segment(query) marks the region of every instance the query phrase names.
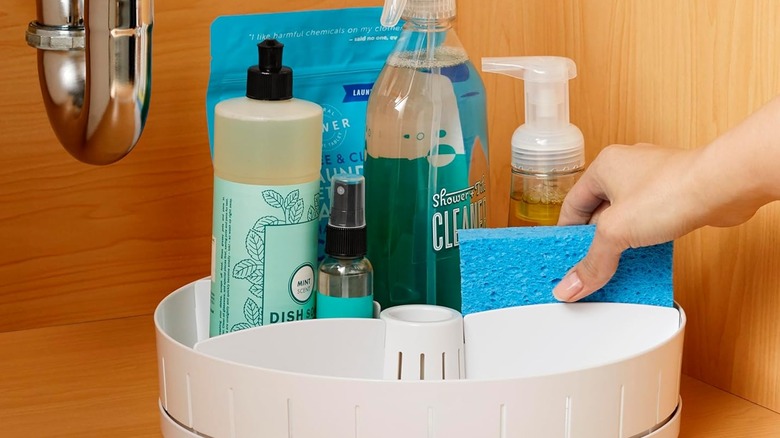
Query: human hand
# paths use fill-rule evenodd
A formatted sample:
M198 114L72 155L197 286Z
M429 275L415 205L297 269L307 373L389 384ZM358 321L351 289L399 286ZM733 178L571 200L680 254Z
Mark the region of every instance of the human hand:
M638 144L633 146L619 145L609 146L602 151L570 191L564 201L558 224L563 225L596 223L596 232L588 253L564 278L554 289L553 294L561 301L576 301L603 287L615 273L621 254L625 249L663 243L674 239L702 225L700 189L692 172L699 158L699 151L660 147L648 144Z
M647 144L609 146L602 151L564 199L558 225L597 223L596 233L588 253L564 278L554 289L553 293L560 301L576 301L603 287L615 273L622 251L628 248L646 246L670 241L704 225L723 226L737 225L749 219L763 204L780 199L780 173L776 170L780 155L780 95L739 124L704 147L690 150L663 147Z

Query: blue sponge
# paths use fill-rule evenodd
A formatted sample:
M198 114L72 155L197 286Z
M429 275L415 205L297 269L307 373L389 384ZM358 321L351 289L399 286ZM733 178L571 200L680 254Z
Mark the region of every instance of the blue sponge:
M466 229L457 231L460 248L462 293L462 311L464 315L477 312L514 306L557 302L552 293L552 289L573 266L586 254L595 232L595 225L581 225L560 227L527 227L492 229ZM623 254L616 274L606 286L581 301L612 302L673 306L672 265L672 243L626 250Z

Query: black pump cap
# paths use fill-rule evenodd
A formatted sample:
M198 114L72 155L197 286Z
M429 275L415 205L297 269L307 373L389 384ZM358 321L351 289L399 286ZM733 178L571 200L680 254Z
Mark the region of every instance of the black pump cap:
M275 39L267 39L258 44L258 52L259 64L249 68L247 73L246 96L251 99L262 100L286 100L292 98L293 73L291 68L282 65L282 54L284 45Z

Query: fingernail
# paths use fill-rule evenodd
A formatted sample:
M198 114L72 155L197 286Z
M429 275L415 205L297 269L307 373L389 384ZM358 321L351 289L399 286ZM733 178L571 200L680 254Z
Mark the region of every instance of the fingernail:
M560 301L570 301L582 291L583 285L576 272L573 270L563 278L553 290L553 295Z

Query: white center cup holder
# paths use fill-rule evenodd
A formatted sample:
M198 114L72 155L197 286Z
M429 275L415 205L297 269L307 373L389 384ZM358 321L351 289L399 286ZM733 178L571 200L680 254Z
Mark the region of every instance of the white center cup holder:
M155 313L159 370L161 427L164 438L224 438L275 437L314 438L473 438L477 437L592 438L678 438L681 406L679 387L685 315L683 309L611 303L550 304L509 308L462 316L456 311L434 306L417 305L388 308L375 319L334 319L301 321L265 326L208 338L210 280L206 279L186 285L162 300Z
M380 314L380 318L385 324L385 357L383 378L391 380L438 380L459 379L463 377L463 319L460 313L445 307L426 305L406 305L386 309Z

